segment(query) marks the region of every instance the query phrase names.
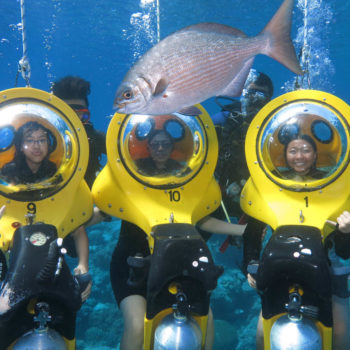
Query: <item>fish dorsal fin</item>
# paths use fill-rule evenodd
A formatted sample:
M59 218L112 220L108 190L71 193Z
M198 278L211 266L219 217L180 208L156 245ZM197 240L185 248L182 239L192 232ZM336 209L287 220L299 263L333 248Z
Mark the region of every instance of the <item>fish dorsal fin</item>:
M247 35L243 32L237 29L227 25L211 22L202 22L204 23L200 23L188 26L178 31L178 33L184 31L211 32L234 35L240 37L247 37Z
M161 78L157 83L157 84L153 93L154 96L157 96L163 94L166 89L168 85L168 81L167 83L166 79Z
M250 69L252 66L254 59L253 57L246 62L245 63L241 69L231 82L221 91L219 95L233 97L237 97L241 95L243 88L248 76Z
M188 106L190 107L185 107L183 108L177 113L188 116L197 116L202 114L202 111L198 108L195 106Z

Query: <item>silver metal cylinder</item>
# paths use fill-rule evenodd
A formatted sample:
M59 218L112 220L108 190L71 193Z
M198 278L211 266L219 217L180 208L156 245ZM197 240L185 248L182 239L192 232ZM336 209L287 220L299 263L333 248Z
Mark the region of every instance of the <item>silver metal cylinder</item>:
M45 330L38 331L32 330L23 335L14 345L13 350L67 350L67 348L64 340L60 334L54 330L46 328Z
M302 317L299 319L290 318L287 314L277 319L271 329L270 338L271 350L322 350L322 338L314 322L309 319Z
M177 316L173 313L166 316L160 323L157 328L155 332L154 341L154 350L201 350L202 334L200 328L196 321L191 318Z

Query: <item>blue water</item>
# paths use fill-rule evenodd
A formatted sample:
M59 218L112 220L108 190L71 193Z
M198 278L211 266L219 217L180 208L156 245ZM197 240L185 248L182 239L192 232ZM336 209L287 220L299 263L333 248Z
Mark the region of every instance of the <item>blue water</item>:
M265 25L280 5L281 0L185 0L171 1L159 0L159 7L157 1L83 0L26 0L26 22L27 46L31 69L30 83L32 87L48 91L52 82L67 74L80 75L91 82L92 90L90 101L93 122L97 129L106 130L113 112L112 106L115 90L126 72L137 59L161 38L187 25L206 21L227 24L240 29L249 35L256 35ZM348 84L350 77L350 28L348 24L350 16L350 2L339 0L295 0L292 35L298 53L303 45L309 47L309 57L304 63L309 69L310 81L303 82L304 86L327 91L350 103ZM93 294L79 313L77 329L78 349L115 349L120 337L122 322L109 285L109 260L118 235L120 222L115 220L111 223L102 223L88 230L91 243L90 263L94 280ZM217 263L225 265L226 271L213 295L213 309L216 322L216 343L214 349L253 349L256 317L259 309L259 301L254 291L250 289L235 263L240 258L238 248L230 247L225 254L218 253L218 249L224 237L211 238L210 244ZM22 55L20 3L15 0L0 0L0 90L15 87L18 62ZM270 58L258 55L253 67L268 74L274 82L276 96L292 89L294 84L294 75L284 67ZM218 111L215 103L211 100L203 103L210 113ZM16 86L26 86L20 75Z

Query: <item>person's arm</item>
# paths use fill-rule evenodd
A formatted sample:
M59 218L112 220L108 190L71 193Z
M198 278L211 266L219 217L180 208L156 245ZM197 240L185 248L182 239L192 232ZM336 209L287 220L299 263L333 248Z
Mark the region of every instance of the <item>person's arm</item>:
M338 226L338 230L343 233L345 234L349 234L350 232L350 212L346 211L344 211L337 219Z
M262 246L262 242L264 230L267 225L249 216L246 229L243 235L243 270L247 275L247 267L249 263L253 260L259 260Z
M89 256L89 243L87 235L84 226L80 226L77 230L72 233L75 245L78 258L78 265L75 267L74 272L76 275L88 273L89 269L89 262L88 264ZM86 289L82 293L81 297L84 302L88 297L90 295L92 283L90 282Z
M326 221L331 225L336 226L336 230L332 233L334 233L333 237L335 246L335 253L343 259L350 259L350 212L344 211L337 219L337 223L329 220Z
M200 220L197 224L197 225L200 229L210 233L230 235L233 236L242 236L246 227L246 225L244 225L229 223L225 221L215 218L211 216L207 216Z
M80 274L87 273L89 269L88 267L89 251L89 244L87 235L84 226L80 226L77 230L72 233L73 238L74 240L78 258L78 264L74 271L76 274Z

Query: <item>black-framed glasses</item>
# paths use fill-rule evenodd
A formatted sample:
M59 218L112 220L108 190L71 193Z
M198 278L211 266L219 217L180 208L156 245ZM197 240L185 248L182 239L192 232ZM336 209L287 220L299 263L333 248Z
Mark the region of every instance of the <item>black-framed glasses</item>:
M168 141L154 141L156 142L152 142L148 145L153 149L159 149L161 147L165 149L168 149L172 147L172 143Z
M43 138L39 139L27 138L29 139L25 139L23 143L24 144L28 146L32 146L36 144L40 146L42 145L46 145L48 144L48 140L47 138Z

